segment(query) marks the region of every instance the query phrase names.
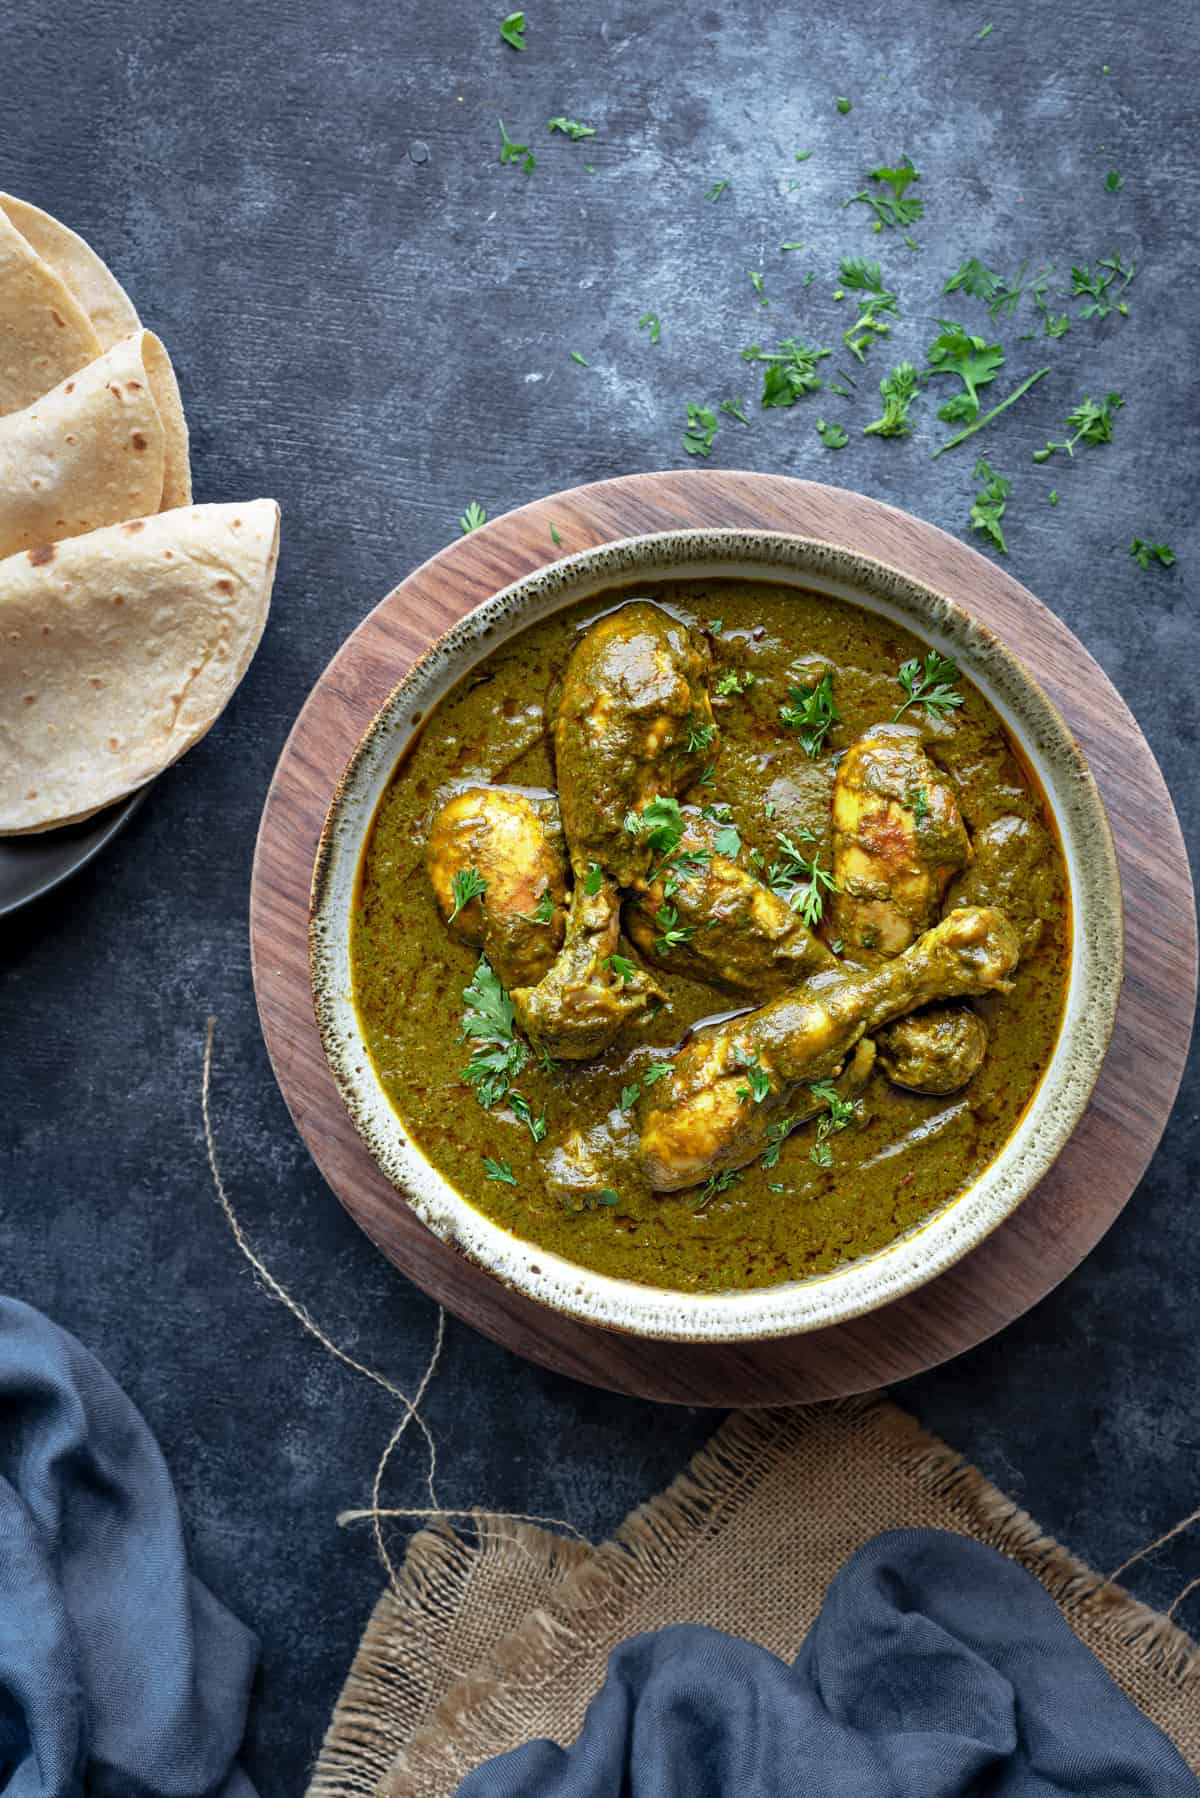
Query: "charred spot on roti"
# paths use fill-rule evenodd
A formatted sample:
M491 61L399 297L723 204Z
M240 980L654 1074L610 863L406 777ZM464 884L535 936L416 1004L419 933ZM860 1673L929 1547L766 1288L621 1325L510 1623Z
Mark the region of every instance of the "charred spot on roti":
M127 384L127 390L133 392L140 391L142 387L142 383L135 379L131 379Z
M131 534L139 532L145 528L145 521L140 519L127 521L123 526L124 531Z
M28 706L36 703L37 693L30 692L23 695L23 703Z
M227 594L232 595L235 590L234 582L227 578L219 578L215 584L218 591Z
M65 387L65 393L69 395L74 392L75 386L75 381L68 381Z
M135 431L131 435L131 443L135 452L143 452L147 446L147 440L141 432Z
M52 543L35 546L27 552L28 562L35 567L47 564L55 558L56 546Z
M108 740L108 747L110 751L115 752L119 750L121 745L121 739L115 736L110 736Z
M120 594L114 594L112 598L112 604L117 607L123 606L124 602L124 596Z
M50 310L51 316L56 324L61 328L66 329L66 321L62 316L55 308L51 307Z

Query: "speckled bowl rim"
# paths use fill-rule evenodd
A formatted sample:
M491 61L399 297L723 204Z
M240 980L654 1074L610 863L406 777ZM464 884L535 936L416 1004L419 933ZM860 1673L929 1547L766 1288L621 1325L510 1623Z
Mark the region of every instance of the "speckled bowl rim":
M881 561L848 548L786 533L731 528L676 530L626 538L561 559L513 582L472 610L432 644L385 700L350 758L330 804L315 860L310 911L310 965L317 1024L334 1079L359 1133L378 1166L429 1229L510 1288L574 1320L654 1340L715 1343L789 1336L838 1324L887 1304L942 1274L1009 1217L1051 1167L1085 1111L1112 1035L1123 971L1122 900L1116 853L1104 805L1082 752L1058 711L1019 660L961 604ZM1036 772L1055 814L1069 870L1073 917L1072 957L1065 1014L1053 1058L1011 1139L971 1187L941 1211L879 1252L818 1277L745 1292L694 1294L601 1275L509 1232L480 1213L447 1182L407 1134L378 1080L354 1010L348 929L360 856L381 793L415 730L463 675L502 642L565 606L638 580L755 578L814 589L889 617L957 661L1002 717Z

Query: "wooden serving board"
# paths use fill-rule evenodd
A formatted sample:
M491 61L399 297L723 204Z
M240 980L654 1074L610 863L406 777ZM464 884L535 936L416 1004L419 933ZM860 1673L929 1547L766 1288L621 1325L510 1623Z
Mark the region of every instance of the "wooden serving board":
M1196 916L1185 846L1162 775L1134 719L1103 672L1069 630L1027 590L977 552L925 522L855 493L815 483L752 473L688 471L625 477L569 491L514 511L448 547L401 583L361 624L318 680L285 745L264 808L252 877L251 944L257 998L269 1055L297 1127L341 1203L398 1268L456 1315L521 1355L585 1381L629 1394L689 1404L750 1406L819 1400L875 1388L920 1372L977 1344L1032 1306L1078 1265L1130 1199L1163 1130L1180 1081L1191 1030L1197 978ZM985 1243L935 1282L873 1314L824 1330L760 1344L686 1346L646 1342L567 1320L508 1290L426 1229L370 1159L339 1097L314 1024L306 950L310 881L318 837L336 781L363 731L396 682L434 637L499 588L566 553L641 533L707 525L782 530L851 547L954 596L1024 659L1076 732L1108 804L1126 893L1138 896L1126 915L1126 978L1111 1049L1088 1112L1049 1177Z

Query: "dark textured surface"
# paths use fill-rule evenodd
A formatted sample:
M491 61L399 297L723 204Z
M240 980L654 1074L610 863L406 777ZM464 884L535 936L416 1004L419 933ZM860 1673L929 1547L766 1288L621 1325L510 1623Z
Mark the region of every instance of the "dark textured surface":
M468 499L497 512L557 486L681 461L685 404L753 394L740 347L793 333L835 342L845 313L828 298L838 254L880 254L905 316L850 403L822 399L722 427L712 461L840 480L962 531L973 492L971 446L931 463L934 404L907 443L859 437L879 374L903 354L919 360L939 314L987 329L979 302L940 299L941 278L971 253L1003 270L1123 252L1140 264L1127 318L1076 324L1058 344L1019 343L1033 310L1002 326L1009 380L1049 360L1055 372L979 441L1013 483L1008 564L1075 628L1125 693L1165 768L1194 848L1197 838L1194 580L1197 417L1191 277L1197 185L1187 72L1200 45L1195 13L1127 5L939 4L710 9L536 0L523 56L497 41L504 7L184 4L28 7L6 23L0 184L60 214L104 253L175 354L191 421L199 499L277 495L285 513L273 622L247 681L219 728L170 774L103 861L0 934L0 1246L6 1287L78 1332L144 1409L174 1470L199 1570L265 1643L248 1759L265 1795L298 1793L380 1580L365 1533L338 1531L336 1511L363 1501L394 1413L382 1394L331 1364L251 1282L209 1192L197 1106L204 1016L221 1018L215 1105L226 1170L249 1232L273 1269L348 1349L405 1382L424 1364L435 1317L346 1220L299 1147L261 1049L249 977L245 912L255 824L275 756L309 685L348 630L400 575L446 540ZM1200 1501L1196 1079L1191 1080L1144 1186L1100 1250L1063 1288L1001 1337L901 1395L1074 1549L1104 1568ZM453 1323L428 1415L441 1447L443 1500L562 1514L600 1532L673 1473L714 1420L618 1400L532 1370ZM871 165L908 151L924 172L920 254L872 235L865 208L837 209ZM1114 444L1038 468L1028 458L1084 393L1124 392ZM1139 1590L1162 1603L1200 1566L1200 1540L1147 1568ZM1179 566L1142 575L1125 550L1132 534L1173 543ZM539 155L533 175L498 165L497 115ZM399 1456L392 1502L425 1502L416 1449ZM818 410L851 426L852 446L832 456L814 435ZM545 131L562 111L598 127L582 145ZM657 347L635 328L648 307L664 321ZM771 309L757 306L748 268L763 270Z

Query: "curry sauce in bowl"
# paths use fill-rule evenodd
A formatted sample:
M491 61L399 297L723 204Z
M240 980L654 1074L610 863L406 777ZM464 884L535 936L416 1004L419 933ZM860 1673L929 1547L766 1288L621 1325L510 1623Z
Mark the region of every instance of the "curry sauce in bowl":
M813 1328L882 1303L937 1273L1003 1220L1050 1164L1082 1110L1104 1054L1120 981L1120 898L1103 807L1066 727L1012 657L951 602L850 553L793 539L706 532L640 540L571 559L498 596L456 628L400 685L350 765L331 812L314 883L313 962L318 1018L339 1085L373 1154L426 1222L506 1281L577 1316L650 1335L716 1340Z

